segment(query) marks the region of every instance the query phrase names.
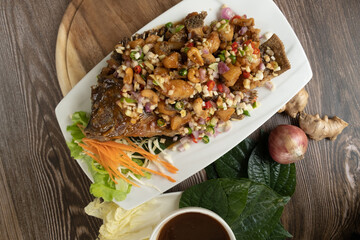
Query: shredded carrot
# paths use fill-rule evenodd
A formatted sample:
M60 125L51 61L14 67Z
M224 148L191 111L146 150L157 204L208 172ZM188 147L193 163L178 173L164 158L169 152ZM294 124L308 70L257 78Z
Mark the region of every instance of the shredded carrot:
M159 163L164 167L171 173L175 173L179 170L171 164L163 160L158 156L150 153L134 143L128 138L124 138L128 143L130 145L119 143L112 141L102 142L92 139L87 138L83 138L82 141L84 143L79 143L79 146L83 147L84 153L92 158L102 166L109 174L111 179L116 183L115 178L120 178L133 185L139 186L123 175L119 169L118 169L120 165L128 169L134 173L143 176L146 174L143 172L148 172L164 177L170 181L175 182L175 180L169 176L165 174L139 165L134 162L126 153L126 151L131 152L135 152L140 154L151 161Z

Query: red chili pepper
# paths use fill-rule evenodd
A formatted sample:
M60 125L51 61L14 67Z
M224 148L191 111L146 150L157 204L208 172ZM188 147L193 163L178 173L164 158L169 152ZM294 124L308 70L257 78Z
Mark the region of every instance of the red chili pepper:
M249 78L250 77L250 73L246 71L245 70L242 74L244 78Z
M233 42L231 46L233 49L238 47L238 43L237 42Z
M139 65L138 65L134 67L134 72L138 74L141 73L142 69Z
M217 88L222 94L224 91L223 84L218 84L217 87Z
M195 135L191 134L192 141L195 143L198 143L198 140L193 136Z
M215 84L215 82L211 80L210 79L207 83L208 90L210 91L214 88Z
M210 121L210 119L212 118L208 117L206 118L206 122Z
M252 43L252 42L251 38L250 40L247 40L246 43L245 41L243 45L246 45L247 46Z
M187 44L187 47L193 47L195 45L193 44L195 43L191 42Z
M205 102L205 108L208 109L212 107L212 105L210 101L206 101L208 102Z
M260 52L259 48L256 47L254 42L251 42L251 45L253 49L253 54L256 54L260 53Z
M238 46L238 43L237 42L233 42L231 46L232 48L232 52L233 50L236 54L238 50L238 48L237 50Z
M243 18L239 15L235 15L231 20L230 22L233 23L233 20L236 19L241 19Z

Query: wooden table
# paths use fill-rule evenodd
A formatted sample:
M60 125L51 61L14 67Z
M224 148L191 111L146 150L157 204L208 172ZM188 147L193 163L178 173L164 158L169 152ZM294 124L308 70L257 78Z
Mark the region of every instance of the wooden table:
M54 115L54 109L63 96L58 83L55 65L55 48L59 24L70 0L39 0L35 1L9 0L1 0L0 5L0 113L0 135L4 137L0 142L0 239L96 239L101 221L85 215L83 208L93 199L88 190L90 182L70 155ZM307 113L316 113L340 116L350 124L334 142L327 140L316 142L310 140L306 160L297 164L297 185L296 192L287 206L282 218L285 228L294 235L294 239L360 239L360 161L359 156L360 138L360 96L359 80L360 72L360 1L356 0L275 0L294 29L302 44L309 59L314 74L313 79L306 87L310 95L310 101L306 109ZM124 11L129 11L136 20L128 25L128 32L133 32L178 2L178 0L161 0L155 1L133 0L124 2ZM282 123L297 123L288 117L277 114L264 124L263 129L268 130ZM203 179L204 175L199 174L181 184L173 190L183 189ZM88 71L108 52L102 51L93 62L86 65ZM146 5L146 11L139 11L138 6Z

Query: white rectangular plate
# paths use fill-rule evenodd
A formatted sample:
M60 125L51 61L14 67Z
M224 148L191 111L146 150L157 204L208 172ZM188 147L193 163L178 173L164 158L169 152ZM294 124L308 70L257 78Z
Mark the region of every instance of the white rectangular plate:
M244 14L255 19L255 26L261 29L262 33L271 32L276 33L283 42L292 68L272 81L276 86L273 92L263 88L258 89L258 99L261 103L260 107L251 112L251 116L239 121L233 122L231 130L214 138L206 145L202 143L194 144L186 152L175 152L169 151L175 165L179 170L177 174L170 174L177 182L173 183L165 179L154 175L148 182L158 187L161 192L149 187L133 188L126 200L117 203L125 209L130 209L143 203L169 189L207 166L239 143L259 127L273 115L303 87L305 86L312 76L310 65L302 47L293 30L277 6L270 0L204 0L190 1L186 0L179 3L155 19L138 31L140 33L171 21L174 22L182 20L188 13L196 11L207 11L206 25L218 18L221 7L224 3L240 15ZM71 137L66 128L71 122L69 116L76 111L83 111L90 112L91 106L90 98L91 94L90 87L96 84L97 76L101 71L102 67L106 66L106 60L110 58L109 54L85 76L65 97L58 105L55 110L58 121L66 141L71 141ZM77 161L90 179L91 177L86 165L80 161Z

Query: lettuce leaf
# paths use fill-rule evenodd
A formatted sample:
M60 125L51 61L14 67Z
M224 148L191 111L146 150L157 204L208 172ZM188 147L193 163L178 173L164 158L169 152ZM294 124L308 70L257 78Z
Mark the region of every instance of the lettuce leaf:
M75 112L72 116L72 125L67 126L67 131L69 131L72 137L72 141L67 143L69 149L72 157L78 160L83 161L86 163L94 181L90 187L90 192L93 196L102 198L106 201L114 201L112 200L120 201L124 200L131 189L131 185L121 179L116 179L117 183L113 182L108 173L100 166L95 167L95 165L99 165L92 158L82 153L84 149L77 144L83 141L82 140L85 136L81 129L86 127L89 121L89 115L85 112Z

